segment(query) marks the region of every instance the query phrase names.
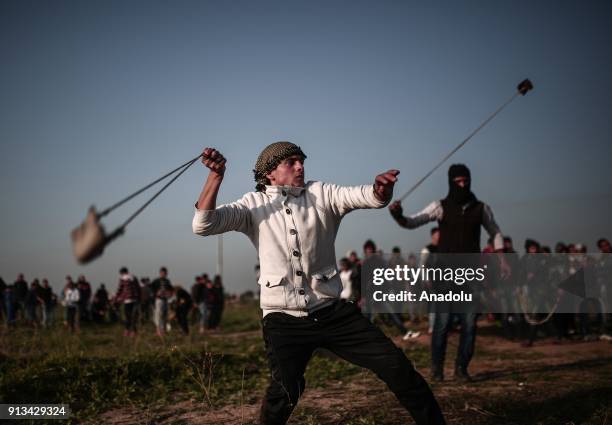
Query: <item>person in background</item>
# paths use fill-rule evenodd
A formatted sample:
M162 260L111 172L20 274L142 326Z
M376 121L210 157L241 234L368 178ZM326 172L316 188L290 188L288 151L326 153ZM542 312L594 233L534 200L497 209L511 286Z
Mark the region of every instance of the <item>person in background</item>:
M349 301L354 301L353 290L353 279L354 271L351 267L350 261L345 257L340 259L339 263L339 267L340 271L339 273L343 288L340 294L340 298Z
M217 293L214 289L214 283L209 279L205 279L205 286L206 300L205 302L208 316L206 324L206 328L210 330L214 330L214 328L211 328L211 323L214 323L214 318L213 311L217 302L216 297Z
M108 314L109 322L113 324L120 322L121 318L121 303L117 301L116 296L114 295L109 298L108 309Z
M65 313L67 327L69 328L71 332L79 332L80 328L79 323L78 306L80 295L79 291L72 279L68 279L64 290L63 304L65 308L66 314Z
M420 332L407 329L404 325L400 314L394 311L389 304L386 302L381 304L384 311L381 316L385 322L397 328L402 335L402 340L408 340L420 336ZM362 270L372 270L376 268L384 268L388 267L388 263L384 259L381 254L377 252L375 242L371 240L367 240L363 245L364 257L362 264ZM364 315L371 321L373 321L375 315L369 312ZM370 294L368 294L366 302L370 299Z
M92 314L93 320L97 323L104 323L109 307L109 296L104 283L102 283L96 292L93 299L92 308Z
M4 292L4 302L6 314L6 323L8 328L13 328L16 324L16 305L14 287L13 285L6 285Z
M608 254L612 253L612 247L609 240L605 238L600 238L597 242L596 244L599 250L600 250L600 254Z
M15 309L15 313L16 317L21 315L21 319L25 317L25 303L28 292L28 284L25 279L23 274L21 273L17 276L17 280L13 284L13 293Z
M40 298L42 301L41 308L42 306L42 325L47 328L51 326L53 322L54 316L54 311L57 300L57 298L49 284L48 279L44 278L42 281L42 286L40 289Z
M119 272L120 276L116 297L116 301L124 306L124 313L125 327L124 336L131 337L136 337L136 323L140 294L140 288L136 278L130 274L126 267L122 267Z
M352 250L347 253L347 257L352 271L352 296L356 303L361 306L363 302L362 298L361 289L361 260L358 256L357 251Z
M406 260L402 257L401 252L401 248L398 246L394 246L391 251L391 254L389 258L388 263L389 267L394 269L397 266L403 266L407 264Z
M188 292L179 285L178 284L175 288L176 302L176 314L177 320L182 331L186 335L190 334L189 333L188 315L191 310L193 303L192 298Z
M25 303L27 323L34 327L38 327L38 317L37 313L38 307L42 304L42 300L40 298L40 286L39 281L36 277L32 282L29 290L26 296Z
M541 247L540 243L532 239L526 239L525 244L525 253L520 261L520 273L519 277L523 292L528 295L529 300L537 300L542 298L538 296L541 293L546 279L546 270L543 263L544 259L541 255ZM523 322L523 334L527 338L520 344L524 347L531 347L536 338L541 325L533 325ZM535 318L539 320L542 314L534 314Z
M409 265L406 259L404 259L401 253L401 248L398 246L394 246L391 251L387 267L395 270L396 266L405 267L403 266L414 267ZM408 302L404 304L404 308L398 316L400 318L407 313L409 321L414 321L417 315L417 302ZM410 293L414 293L414 287L409 284L405 284L402 289L406 290Z
M408 320L415 324L419 322L424 315L426 310L426 304L418 300L413 302L408 303L407 308ZM417 257L413 252L410 252L405 260L405 264L408 268L413 269L417 269L419 265ZM422 283L421 281L419 286L415 286L408 284L406 286L406 290L416 294L420 292L416 289L421 287ZM400 255L400 247L396 247L393 249L397 251L397 255ZM413 332L413 334L420 334L420 332ZM401 262L400 265L404 265Z
M192 292L193 300L197 307L199 315L198 319L199 327L199 333L202 334L205 332L207 326L208 316L209 314L206 303L207 295L207 289L206 282L208 279L208 275L204 274L196 276L196 281L192 288Z
M92 295L92 291L90 283L86 280L85 276L81 274L77 280L77 286L79 290L80 294L79 305L79 314L81 322L89 322L91 317L90 316L90 304Z
M430 231L430 243L423 248L420 253L420 265L426 268L431 267L436 264L436 254L438 251L438 247L440 232L439 227L435 226ZM428 334L432 334L435 315L434 309L435 307L434 303L430 302L428 306ZM424 288L431 289L432 282L426 281L422 283Z
M211 301L211 306L209 324L209 329L217 329L221 321L222 315L224 308L224 300L225 302L224 289L222 284L221 275L216 275L213 282L210 288L213 294Z
M70 285L73 281L71 276L70 275L66 275L65 279L65 283L60 294L60 300L61 304L65 307L65 301L66 291ZM63 308L63 323L65 327L68 327L68 312L67 308Z
M511 271L510 276L498 286L498 292L501 309L500 321L506 338L512 341L518 338L522 319L520 312L520 307L517 301L517 286L520 268L520 261L518 253L515 251L512 238L506 235L503 239L503 252Z
M477 199L471 189L471 172L465 164L452 164L448 171L448 192L445 198L432 202L423 210L405 218L400 201L393 202L389 207L392 218L403 228L413 229L436 220L440 228L440 238L438 246L438 254L452 254L481 253L480 244L481 226L485 229L493 241L495 251L499 253L498 257L502 278L509 276L510 270L503 255L503 239L500 229L495 220L491 208L485 203ZM460 342L455 361L455 379L464 382L472 381L467 369L474 353L476 337L476 314L475 307L449 303L436 305L436 309L432 337L432 378L437 381L444 380L444 362L446 354L448 335L453 323L453 317L459 317L461 324ZM463 260L458 260L456 256L446 255L444 261L450 264L438 264L438 266L467 267ZM438 256L439 263L442 258Z
M139 280L140 295L139 308L139 314L140 324L142 325L150 320L152 307L153 301L152 303L153 297L151 291L150 280L148 277L144 277Z
M161 267L159 271L159 277L154 280L151 284L151 291L155 299L154 320L156 327L156 334L161 337L166 331L166 327L168 320L168 300L173 294L173 288L171 282L168 278L168 271L166 267Z

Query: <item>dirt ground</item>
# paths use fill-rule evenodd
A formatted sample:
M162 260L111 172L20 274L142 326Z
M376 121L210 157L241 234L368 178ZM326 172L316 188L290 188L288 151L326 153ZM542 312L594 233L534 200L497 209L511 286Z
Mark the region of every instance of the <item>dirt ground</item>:
M490 333L485 328L479 330L475 356L469 369L475 381L464 385L454 381L452 365L458 342L458 334L450 335L444 382L432 386L449 424L599 424L612 423L612 344L606 341L580 342L574 341L556 345L552 339L539 340L529 349ZM410 417L383 383L367 370L341 381L331 382L324 388L307 388L290 420L289 424L399 424L412 423ZM257 423L259 403L243 403L217 408L187 400L168 406L146 410L130 407L112 410L98 417L101 422L115 424L246 424ZM397 345L404 348L417 345L428 346L431 341L429 335L422 335L415 341L405 342L398 338L394 339ZM430 370L422 368L421 373L428 378Z

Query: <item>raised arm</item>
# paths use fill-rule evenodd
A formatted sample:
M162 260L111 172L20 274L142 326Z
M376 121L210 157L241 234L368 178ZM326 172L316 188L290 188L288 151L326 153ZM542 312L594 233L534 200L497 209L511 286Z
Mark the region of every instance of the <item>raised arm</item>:
M196 211L192 223L192 229L195 234L206 236L223 233L229 231L240 231L244 233L248 233L250 228L250 213L247 207L240 201L218 207L216 205L217 196L223 179L226 167L226 160L220 152L212 148L206 148L203 152L202 163L210 170L206 181L196 204Z
M199 197L196 207L200 210L214 210L216 206L216 199L223 179L226 166L226 160L220 152L213 148L207 148L204 149L202 159L202 163L210 170L207 179Z

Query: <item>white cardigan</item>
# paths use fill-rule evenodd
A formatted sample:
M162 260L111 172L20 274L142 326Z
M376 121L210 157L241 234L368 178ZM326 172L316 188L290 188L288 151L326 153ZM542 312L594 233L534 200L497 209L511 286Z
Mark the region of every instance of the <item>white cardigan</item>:
M337 270L334 244L341 219L352 210L363 208L383 208L387 203L376 199L372 185L345 187L310 180L304 188L280 186L266 186L266 192L249 192L236 202L219 206L214 210L196 210L192 224L194 234L207 236L236 230L247 235L257 249L261 268L259 282L261 288L260 303L264 315L278 311L297 316L303 316L328 304L339 297L342 286Z

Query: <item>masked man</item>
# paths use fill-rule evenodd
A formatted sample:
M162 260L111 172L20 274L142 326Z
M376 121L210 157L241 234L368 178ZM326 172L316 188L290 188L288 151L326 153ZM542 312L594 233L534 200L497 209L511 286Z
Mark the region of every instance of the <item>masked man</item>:
M363 317L355 304L340 300L342 285L336 266L334 242L341 220L347 213L360 208L382 208L390 201L399 170L390 170L377 176L373 185L345 187L304 179L304 161L307 157L298 146L288 142L277 142L266 147L258 157L255 166L256 191L247 193L238 201L216 207L216 199L225 172L226 160L217 150L205 148L202 161L210 171L196 206L193 227L194 233L205 236L234 231L244 232L257 249L260 263L261 307L263 311L263 333L271 377L261 409L261 422L265 424L285 424L305 387L304 370L316 347L326 348L342 358L373 371L384 381L419 424L445 423L440 409L428 385L399 348L376 327Z
M480 230L482 225L492 238L500 259L502 275L506 277L509 273L509 267L502 254L503 246L503 238L489 206L478 200L471 191L471 177L469 168L462 164L454 164L449 169L448 174L449 192L445 199L433 202L420 212L408 217L404 217L400 201L393 202L389 208L392 216L401 227L413 229L433 221L438 221L440 234L437 250L439 256L449 259L448 254L480 253ZM432 380L443 381L443 369L448 333L452 325L453 314L457 313L452 306L445 305L435 312L432 339ZM461 323L461 335L455 365L455 378L461 381L472 381L467 369L474 352L476 329L476 311L460 311L458 315Z

